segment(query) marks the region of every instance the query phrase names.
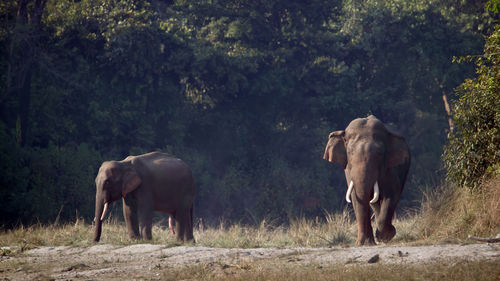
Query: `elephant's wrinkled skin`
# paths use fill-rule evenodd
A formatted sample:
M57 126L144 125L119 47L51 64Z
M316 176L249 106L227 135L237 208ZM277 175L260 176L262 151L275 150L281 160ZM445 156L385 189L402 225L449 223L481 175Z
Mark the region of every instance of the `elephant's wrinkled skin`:
M165 153L153 152L136 156L130 156L121 161L107 161L102 164L95 180L96 184L95 227L94 241L98 242L101 236L102 222L106 213L108 205L122 197L123 203L123 212L130 238L152 239L152 219L154 211L169 213L176 221L176 238L180 241L194 241L193 234L193 203L195 192L195 187L191 169L181 160Z
M377 230L376 235L377 239L384 242L390 241L397 232L392 224L392 218L405 183L410 164L410 154L407 143L403 137L387 129L382 122L372 115L366 118L359 118L352 121L346 129L330 133L323 158L331 162L338 162L343 166L347 182L352 188L352 193L348 192L345 198L351 197L356 217L358 230L357 245L371 245L375 244L370 218L370 205L374 211ZM378 199L375 190L376 182L379 190Z

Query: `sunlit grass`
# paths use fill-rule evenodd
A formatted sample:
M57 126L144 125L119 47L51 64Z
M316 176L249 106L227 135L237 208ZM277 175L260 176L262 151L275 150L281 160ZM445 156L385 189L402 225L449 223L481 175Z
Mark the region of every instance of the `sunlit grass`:
M287 225L274 225L264 220L258 225L250 226L237 223L221 222L217 225L194 230L196 245L200 246L226 248L240 248L275 247L279 248L288 247L312 247L353 246L356 238L356 226L352 214L346 210L341 213L334 214L326 212L323 218L310 219L302 218L291 219ZM80 219L74 222L61 225L46 225L38 224L30 226L22 226L0 233L0 247L15 246L23 250L39 246L73 246L86 247L96 244L92 241L93 235L93 226ZM153 240L149 241L129 239L125 223L114 219L104 221L100 244L127 245L141 243L161 244L167 246L176 246L181 244L175 241L175 237L166 226L159 224L153 226ZM394 223L398 232L392 242L396 243L404 243L418 240L418 230L415 226L417 217L408 217L403 219L396 219Z
M426 193L427 199L423 202L421 214L418 217L418 231L424 240L459 242L466 241L468 235L488 237L494 237L500 233L500 174L484 182L476 191L472 192L468 189L451 186L444 186L437 190L432 192Z
M349 218L348 212L344 211L343 213L335 215L326 213L324 221L312 220L301 218L291 220L287 226L276 226L269 224L264 220L257 226L243 226L239 224L233 224L226 228L222 222L218 228L210 228L204 231L195 232L195 237L197 237L197 243L204 246L229 248L234 247L244 248L267 247L326 247L335 245L348 244L353 243L352 235L356 235L353 231L355 228Z
M397 214L393 222L398 233L389 244L406 244L413 245L443 243L462 243L467 241L467 235L486 236L494 237L500 230L500 177L491 179L484 184L481 192L471 193L467 190L458 188L452 189L448 187L438 192L427 193L428 199L422 203L422 208L411 213ZM356 223L351 209L347 209L340 213L331 213L325 212L324 216L313 219L301 218L292 218L287 225L277 225L264 220L256 225L247 225L222 221L218 224L202 228L195 228L194 235L198 246L229 248L284 247L314 247L353 246L356 238ZM39 246L75 246L84 247L93 245L93 226L81 218L72 223L44 225L40 224L21 226L0 233L0 247L14 247L21 251ZM153 241L135 240L129 239L126 227L123 221L118 221L114 218L109 218L104 222L100 244L126 245L140 243L149 243L175 246L179 244L166 226L161 224L153 225Z
M221 260L178 267L157 267L161 280L340 280L497 280L500 275L499 261L442 261L423 264L416 263L412 264L329 264L301 263L271 259L250 261L238 258L229 262ZM467 242L466 235L491 236L499 232L500 214L500 180L489 181L481 193L473 194L461 189L446 189L438 193L428 194L430 198L422 204L422 208L396 215L393 221L397 234L388 245L426 245L446 242L457 243ZM293 218L286 224L280 225L264 220L254 225L247 225L225 221L202 228L196 227L194 231L197 246L228 248L276 248L354 246L356 237L356 222L352 213L352 207L340 213L332 213L324 212L324 216L313 219L301 218ZM52 246L88 247L96 244L92 241L93 235L93 226L81 218L71 223L60 224L20 226L0 233L0 256L20 256L24 251L41 246ZM115 218L108 218L104 223L100 244L127 245L142 243L160 244L169 247L180 245L165 224L158 223L153 226L153 241L130 240L124 222ZM3 262L4 267L10 270L35 270L31 263L7 258ZM48 270L53 265L46 265Z
M24 226L22 225L14 229L6 231L0 234L0 246L19 246L23 250L35 247L36 246L57 246L61 245L70 246L85 246L90 245L91 237L89 234L91 230L92 226L78 219L74 223L70 223L61 225L47 225L37 224L29 226Z

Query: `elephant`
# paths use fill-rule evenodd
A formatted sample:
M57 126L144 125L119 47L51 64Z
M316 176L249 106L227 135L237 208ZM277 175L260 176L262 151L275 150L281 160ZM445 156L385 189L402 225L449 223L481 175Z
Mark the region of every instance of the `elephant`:
M103 223L109 204L121 198L123 202L123 215L125 219L130 239L137 239L141 237L146 240L152 240L152 220L154 210L170 214L169 227L173 233L171 217L175 220L175 232L177 241L186 242L194 242L193 231L193 205L195 193L195 185L191 169L185 162L169 154L157 152L153 152L142 155L130 156L121 161L106 161L102 163L95 180L96 186L95 219L94 241L99 242Z
M373 210L376 227L376 238L385 243L391 240L396 234L395 228L392 224L392 219L407 177L410 164L410 152L404 137L387 128L376 116L371 115L365 118L359 118L352 120L345 130L330 132L323 157L327 161L340 163L344 169L345 176L348 184L346 199L351 204L351 197L357 224L357 238L356 245L375 245L370 213L370 205Z

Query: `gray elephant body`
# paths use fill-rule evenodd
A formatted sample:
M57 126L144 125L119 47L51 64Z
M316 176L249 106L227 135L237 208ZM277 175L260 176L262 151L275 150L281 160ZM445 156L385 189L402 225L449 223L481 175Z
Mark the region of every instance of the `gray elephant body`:
M410 164L410 153L404 137L387 129L382 122L372 115L366 118L359 118L352 121L345 130L337 131L330 133L328 141L323 158L331 162L338 162L343 166L348 186L352 186L352 192L345 197L351 196L357 222L358 230L357 245L369 244L375 244L370 217L370 205L374 212L377 229L376 236L379 240L386 242L392 239L396 232L391 221L405 183ZM350 193L351 187L347 191ZM374 191L378 188L379 192Z
M154 210L170 214L176 220L176 239L182 241L194 241L193 234L193 203L195 192L195 187L191 169L181 160L168 154L156 152L135 156L130 156L121 161L107 161L102 164L96 178L96 214L95 219L96 223L94 241L99 241L102 227L102 220L105 215L107 207L110 203L122 198L123 202L123 212L130 238L152 239L152 219Z

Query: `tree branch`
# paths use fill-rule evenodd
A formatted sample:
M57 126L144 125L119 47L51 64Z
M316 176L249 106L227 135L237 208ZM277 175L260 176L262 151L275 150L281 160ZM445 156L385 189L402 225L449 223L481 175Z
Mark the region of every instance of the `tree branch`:
M471 235L468 235L468 238L471 239L483 242L494 243L500 242L500 235L499 233L496 237L492 238L484 238Z

